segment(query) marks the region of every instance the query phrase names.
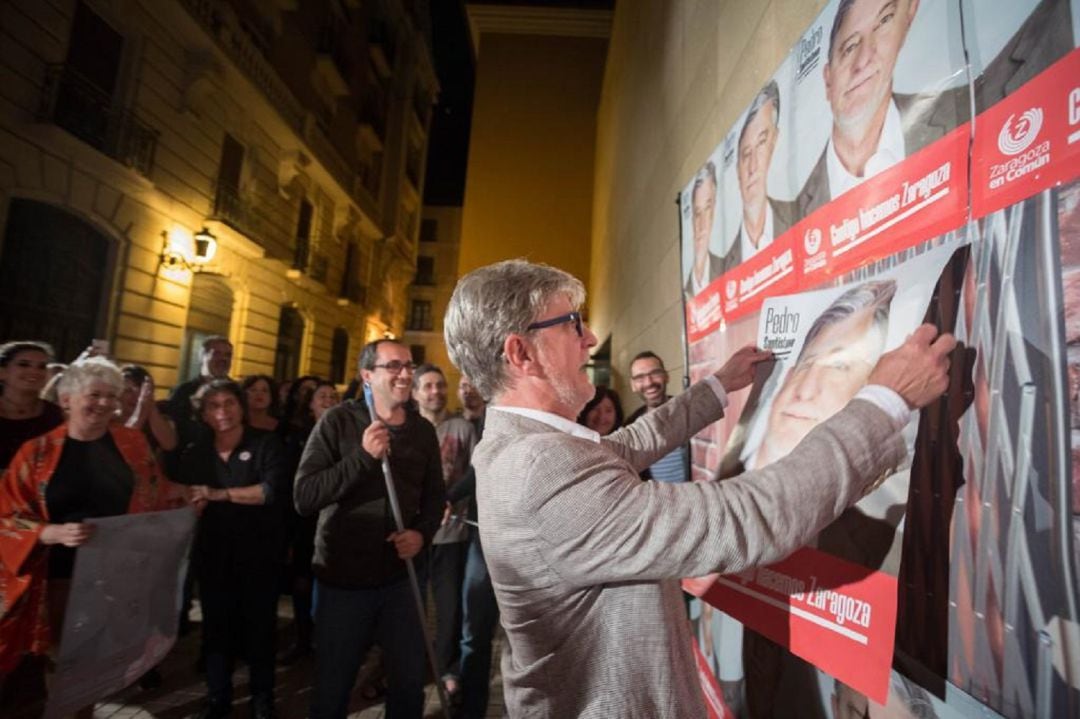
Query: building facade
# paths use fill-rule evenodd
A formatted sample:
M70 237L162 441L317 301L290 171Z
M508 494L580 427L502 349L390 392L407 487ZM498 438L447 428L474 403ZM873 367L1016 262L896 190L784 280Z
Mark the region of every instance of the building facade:
M443 319L459 275L457 271L461 237L461 207L423 205L415 279L408 290L408 311L403 341L410 346L415 363L431 362L442 369L452 390L456 388L460 373L450 361L443 338ZM450 408L457 408L459 404L455 391L450 393Z
M282 379L307 372L348 382L360 347L367 340L403 331L407 292L415 267L429 123L437 86L424 33L424 2L331 0L260 2L239 0L11 0L2 3L5 80L0 90L0 339L35 338L53 342L61 359L70 360L93 338L107 338L117 361L143 364L165 388L198 370L193 359L203 336L224 333L235 344L234 375L266 372Z

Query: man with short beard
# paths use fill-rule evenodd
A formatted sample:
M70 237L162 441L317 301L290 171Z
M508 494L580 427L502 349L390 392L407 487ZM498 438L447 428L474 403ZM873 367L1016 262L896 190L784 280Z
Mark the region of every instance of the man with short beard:
M327 411L312 431L297 469L294 491L296 510L303 516L319 515L312 568L316 581L315 643L317 664L310 716L319 719L342 719L347 715L349 697L363 658L373 642L381 644L388 676L387 715L418 718L423 715L425 668L424 639L404 560L417 558L419 574L423 575L422 549L430 543L441 521L444 507L443 473L435 428L409 406L414 368L408 348L393 340L378 340L363 347L359 362L362 381L370 387L376 416L372 417L363 400L350 400ZM381 463L388 456L405 529L399 531L394 523Z
M462 500L452 505L448 503L442 524L432 541L429 572L436 616L435 651L440 678L452 700L459 695L459 643L462 620L462 591L469 536L468 526L463 520L468 510L468 500ZM435 427L439 443L443 476L448 493L463 479L469 470L472 452L477 440L473 425L463 417L450 415L446 408L448 393L447 383L443 371L433 364L424 364L417 369L413 381L413 396L422 416Z
M555 268L514 259L474 270L457 282L443 328L450 358L490 401L485 435L473 454L484 548L507 636L502 662L505 704L509 717L695 717L706 715L678 578L738 572L777 561L805 543L904 459L907 450L901 434L913 411L939 398L948 386L949 357L956 341L927 324L917 329L901 347L882 356L864 389L841 411L812 430L792 454L770 466L724 482L642 483L636 473L723 416L728 394L750 385L757 365L772 355L752 347L741 348L716 372L638 421L603 438L574 420L596 391L587 375L591 351L598 341L580 316L586 293L581 281Z
M666 392L669 376L660 357L647 349L635 356L630 365L632 390L641 397L645 404L631 415L625 423L629 425L647 413L658 408L671 398ZM688 462L689 456L686 444L677 447L641 473L642 478L671 483L687 481L689 468Z

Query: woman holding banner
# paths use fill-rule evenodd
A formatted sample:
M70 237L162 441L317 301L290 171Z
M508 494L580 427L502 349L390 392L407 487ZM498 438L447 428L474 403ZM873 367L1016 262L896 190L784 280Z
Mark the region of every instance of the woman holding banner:
M46 655L60 637L75 557L75 549L90 539L93 527L84 521L89 518L162 510L184 504L184 489L167 481L142 432L113 423L124 384L119 368L103 357L93 357L73 363L64 373L59 385L59 399L68 416L66 423L21 445L0 481L0 704L12 716L37 716L46 697L45 682Z

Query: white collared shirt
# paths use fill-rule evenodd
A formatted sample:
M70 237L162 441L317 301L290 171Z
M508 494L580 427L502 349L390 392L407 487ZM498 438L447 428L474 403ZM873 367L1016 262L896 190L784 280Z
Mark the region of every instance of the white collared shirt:
M707 257L704 272L704 277L700 283L692 265L690 277L691 282L692 296L696 296L701 293L710 282L709 273L709 268L711 259Z
M761 236L756 246L751 240L744 219L740 227L740 234L739 232L740 244L741 260L745 261L771 244L774 239L774 217L771 205L766 198L765 217L765 222Z
M490 405L487 409L501 411L525 417L548 425L555 429L571 435L597 443L600 443L601 436L596 431L556 414L536 409L512 406L498 405ZM722 384L715 376L710 374L701 381L710 387L717 397L724 408L728 406L728 398Z
M553 413L529 408L510 406L491 405L487 409L505 412L525 417L548 425L557 430L595 443L599 443L601 435L594 430Z
M905 158L905 146L902 123L899 112L894 100L890 99L888 108L876 150L866 163L864 175L861 177L850 174L836 154L831 136L827 146L827 172L831 198L835 199L869 178L896 164Z

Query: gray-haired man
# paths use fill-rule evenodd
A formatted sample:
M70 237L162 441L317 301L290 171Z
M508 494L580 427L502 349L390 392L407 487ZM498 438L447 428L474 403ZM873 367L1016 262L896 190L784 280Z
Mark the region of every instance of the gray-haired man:
M596 338L580 318L585 289L579 281L561 270L517 260L480 268L459 280L443 323L451 359L491 403L484 436L473 455L484 546L509 643L503 658L504 694L509 716L664 717L701 716L705 714L678 577L737 571L777 560L805 543L904 457L900 432L912 410L940 396L947 385L948 356L956 341L924 325L899 349L884 356L870 378L872 386L815 431L786 459L728 482L670 484L640 481L636 473L722 415L727 393L749 385L756 364L771 355L751 347L740 349L719 371L635 423L604 438L573 421L594 392L585 369Z

